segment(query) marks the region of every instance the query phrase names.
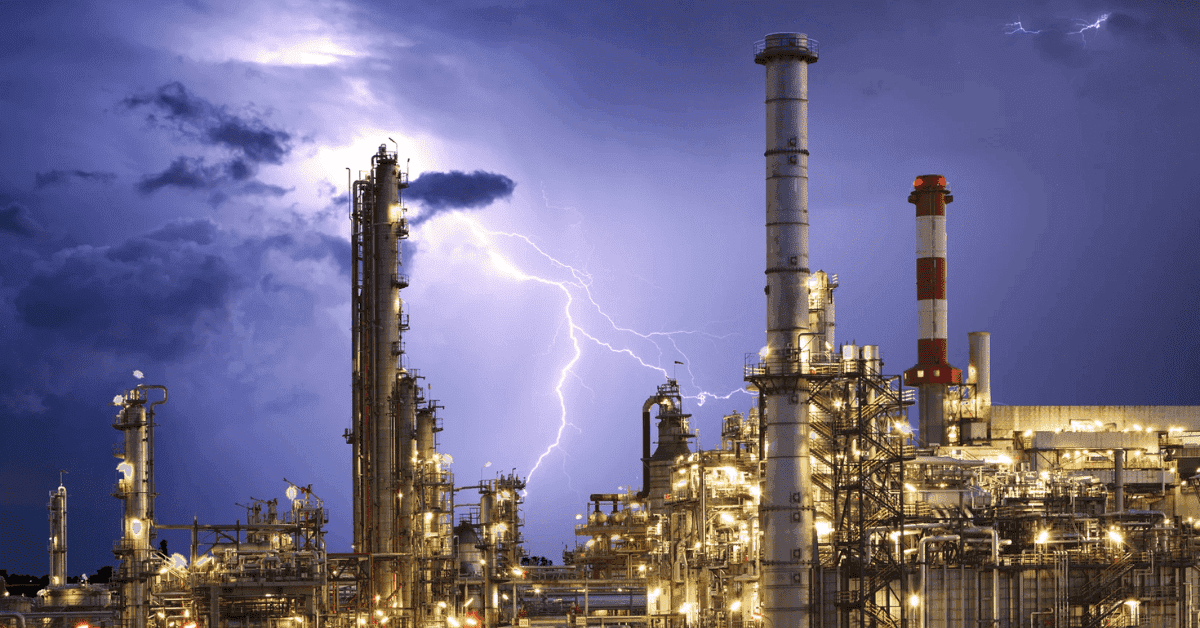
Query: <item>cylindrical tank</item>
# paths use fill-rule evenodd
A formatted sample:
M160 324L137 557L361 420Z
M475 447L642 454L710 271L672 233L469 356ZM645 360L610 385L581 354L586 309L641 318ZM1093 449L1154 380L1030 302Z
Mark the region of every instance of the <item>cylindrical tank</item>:
M971 332L968 334L969 340L969 354L968 381L976 386L975 392L977 416L990 425L991 396L990 379L990 332Z
M457 554L459 558L459 573L463 576L476 578L482 575L481 562L484 556L479 548L480 541L475 530L469 523L464 521L459 523L454 529L458 549Z
M766 67L766 215L767 335L762 368L748 376L763 395L766 448L765 472L767 480L760 503L760 517L764 529L761 582L763 623L775 627L804 627L810 624L814 525L814 508L809 449L808 382L802 377L814 348L810 346L808 278L808 216L807 79L808 65L818 59L816 42L801 33L774 33L755 45L755 62Z
M878 375L882 370L882 362L878 345L864 345L862 348L862 358L864 366L864 373Z

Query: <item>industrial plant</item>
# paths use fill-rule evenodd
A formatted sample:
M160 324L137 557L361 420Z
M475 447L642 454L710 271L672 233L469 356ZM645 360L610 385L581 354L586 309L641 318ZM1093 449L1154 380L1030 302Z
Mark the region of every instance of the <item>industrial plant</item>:
M812 269L809 253L807 104L809 66L819 59L818 43L803 34L778 32L755 44L753 61L765 67L766 342L740 365L756 404L720 418L720 447L701 450L677 380L643 392L641 490L592 494L560 566L533 559L522 546L524 478L514 472L458 485L440 441L439 407L404 351L409 327L401 251L409 229L402 198L409 181L397 154L381 145L364 177L351 186L352 404L345 440L351 453L353 513L330 513L309 487L289 483L285 500L253 500L237 524L161 523L155 519L155 414L170 411L167 387L145 384L116 396L113 427L121 434L114 496L123 504L122 536L112 544L118 565L109 584L67 583L67 487L49 493L49 585L35 597L0 597L0 623L9 628L492 628L498 626L643 626L647 628L977 628L1142 626L1192 628L1200 627L1200 407L1009 406L992 403L989 333L969 333L965 370L948 362L947 211L954 199L943 174L921 174L897 185L897 212L904 192L916 213L917 364L888 375L878 345L838 343L835 332L836 273ZM332 551L323 529L332 517L352 517L353 546ZM166 529L191 531L190 548L174 555L158 550L156 532ZM636 420L637 408L613 408Z

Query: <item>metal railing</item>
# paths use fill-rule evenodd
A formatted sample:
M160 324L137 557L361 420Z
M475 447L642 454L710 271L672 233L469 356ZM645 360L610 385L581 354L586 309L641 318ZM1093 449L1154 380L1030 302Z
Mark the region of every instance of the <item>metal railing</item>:
M766 50L768 46L774 49L786 49L811 52L815 57L818 53L818 42L808 37L770 37L754 43L754 51L755 55L762 53Z

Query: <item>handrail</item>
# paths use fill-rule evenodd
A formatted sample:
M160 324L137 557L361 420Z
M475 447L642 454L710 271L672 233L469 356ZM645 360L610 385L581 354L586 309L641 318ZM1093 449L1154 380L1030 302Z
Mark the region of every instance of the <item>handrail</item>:
M759 41L754 44L754 51L755 55L761 54L767 49L769 39L772 48L803 50L813 53L814 55L818 54L818 42L815 40L806 36L802 38L798 37L770 37Z

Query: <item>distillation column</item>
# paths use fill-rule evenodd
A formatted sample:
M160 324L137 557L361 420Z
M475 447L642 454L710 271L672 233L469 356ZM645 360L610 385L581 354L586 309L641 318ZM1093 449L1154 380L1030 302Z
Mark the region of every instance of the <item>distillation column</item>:
M153 445L154 407L167 402L167 389L161 386L142 385L114 399L114 405L121 407L113 427L124 433L124 450L117 468L120 473L117 496L124 502L123 535L114 548L114 554L122 561L113 581L120 583L121 599L121 627L126 628L146 628L149 612L149 581L156 573L149 567L155 533L154 522L154 503L155 497L153 465L154 455ZM148 403L148 389L162 390L162 400Z
M401 365L403 317L400 290L406 283L399 273L399 241L408 236L399 191L407 186L395 155L382 146L372 158L372 175L353 185L352 234L353 265L352 298L354 378L353 430L346 437L353 447L355 551L372 555L371 591L361 591L371 608L406 610L411 608L408 583L412 580L412 552L405 540L411 539L412 461L415 426L415 384Z
M50 586L64 586L67 582L67 491L61 483L55 492L50 493L50 501L48 505L50 530L49 563Z
M755 62L766 67L766 208L767 344L762 357L766 368L753 378L763 400L766 421L765 488L760 505L763 539L761 589L764 624L776 628L809 628L811 619L811 581L814 562L814 512L809 445L808 384L802 373L813 349L809 330L807 176L807 65L818 60L817 43L803 34L777 32L755 45Z
M947 335L948 319L946 295L946 205L954 200L942 175L932 174L916 177L913 190L907 201L916 206L917 238L916 272L919 315L918 363L904 373L904 384L918 388L920 442L924 445L948 445L944 404L948 384L961 384L961 371L947 363Z

